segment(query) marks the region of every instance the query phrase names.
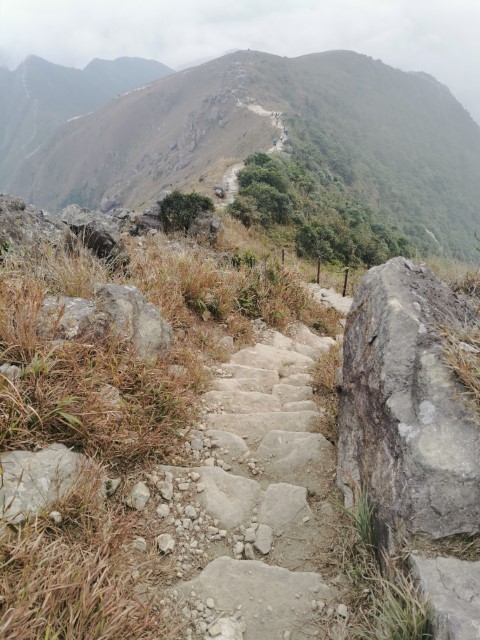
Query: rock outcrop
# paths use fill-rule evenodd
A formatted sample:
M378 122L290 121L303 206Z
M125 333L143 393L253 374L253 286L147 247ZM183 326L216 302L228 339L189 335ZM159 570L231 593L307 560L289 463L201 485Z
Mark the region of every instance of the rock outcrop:
M39 319L38 330L40 334L51 334L60 339L71 339L81 335L95 336L101 339L107 339L113 335L129 342L140 358L149 359L157 357L160 353L168 351L171 346L173 338L171 326L162 318L157 307L147 301L137 287L113 284L105 284L97 287L94 300L63 297L58 298L48 297L44 301Z
M416 536L432 539L463 533L474 534L480 530L480 430L473 411L462 395L462 389L442 360L441 327L474 318L474 311L465 300L454 294L424 266L418 267L403 258L397 258L370 270L358 290L346 326L344 345L343 385L339 415L339 481L347 474L367 488L376 509L376 523L379 545L388 552L398 549L405 537Z
M428 595L430 605L432 613L432 629L435 640L477 640L480 636L480 562L468 562L452 558L429 558L413 555L410 560L412 571L419 583L421 590Z
M27 205L24 200L0 193L0 251L39 245L43 243L58 245L63 242L68 227L55 217L31 205Z
M0 455L1 484L0 489L0 519L9 524L22 524L29 518L47 509L66 494L82 473L88 473L88 465L92 464L82 455L72 451L62 444L53 444L38 452L14 451Z

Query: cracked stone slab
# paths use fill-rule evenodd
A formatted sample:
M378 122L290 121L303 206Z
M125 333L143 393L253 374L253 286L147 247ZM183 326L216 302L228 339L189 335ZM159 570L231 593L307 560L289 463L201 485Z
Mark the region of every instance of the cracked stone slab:
M254 391L259 391L263 393L271 393L271 385L267 385L263 384L254 378L220 378L212 381L212 388L216 391L232 393L239 391L247 392Z
M296 352L277 348L259 343L250 349L243 349L232 356L231 363L260 368L277 370L281 378L296 373L308 373L314 364L314 360L311 358Z
M245 378L254 379L262 386L271 391L272 386L279 383L279 376L277 370L270 370L262 368L258 368L230 363L221 365L221 370L235 379L241 379Z
M293 402L289 402L285 403L282 407L283 411L288 412L313 411L319 410L316 404L313 400L302 400L304 401Z
M273 387L272 391L272 395L278 398L282 404L293 402L298 402L313 399L313 390L311 386L301 385L278 384Z
M308 345L297 342L276 331L272 331L269 340L270 345L278 349L294 351L315 360L317 356L317 351Z
M307 502L307 489L303 487L292 485L286 483L270 484L264 494L263 499L258 512L258 518L259 522L269 525L275 533L283 532L287 526L291 525L300 521L304 517L312 518L312 513Z
M229 530L247 521L252 511L263 497L262 490L258 482L243 477L230 474L217 467L201 467L197 469L201 476L201 481L206 488L197 495L197 499L214 519L218 519L222 526Z
M257 450L255 456L265 469L265 477L283 481L291 484L304 486L313 493L318 494L323 486L328 486L335 469L335 451L333 446L323 435L311 433L300 433L280 431L271 431L265 436Z
M262 413L240 414L207 414L201 418L209 428L228 431L243 437L247 437L249 442L263 438L270 431L275 430L301 432L306 432L313 431L319 426L323 413L317 409L316 411L301 411Z
M333 289L334 288L326 289L321 287L317 284L312 283L307 286L316 301L321 304L328 307L332 307L342 314L346 316L349 312L353 302L353 298L346 296L344 297Z
M190 581L176 586L177 590L187 597L193 590L202 601L212 597L218 610L234 612L240 605L246 625L244 640L279 640L288 637L297 640L311 639L318 630L311 612L311 599L330 600L334 595L333 591L324 583L320 574L309 572L292 572L286 569L253 560L236 560L226 557L220 557L211 562L197 577Z
M226 431L210 429L206 432L206 436L211 439L212 448L226 449L229 457L237 458L245 454L248 450L247 444L243 438L233 433L227 432Z
M261 413L280 412L282 409L279 399L269 394L257 392L237 391L208 391L203 396L206 405L210 407L217 405L221 406L224 410L230 413L239 413L244 414L253 413Z
M38 452L18 451L9 452L0 456L1 481L0 488L0 517L11 524L21 524L65 495L89 463L83 455L72 451L62 444L53 444Z
M318 354L328 352L331 347L335 344L335 340L330 337L321 337L311 331L306 325L296 322L298 323L293 323L288 327L288 331L291 336L297 343L301 343L310 347Z
M410 560L412 571L418 581L423 592L427 595L433 611L432 623L435 640L478 640L480 636L480 561L474 562L463 561L458 559L441 557L433 558L427 558L416 555L411 555Z

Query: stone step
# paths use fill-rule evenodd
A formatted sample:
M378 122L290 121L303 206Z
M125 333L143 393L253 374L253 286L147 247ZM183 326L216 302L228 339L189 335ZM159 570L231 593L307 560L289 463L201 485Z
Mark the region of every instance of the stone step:
M212 381L212 389L216 391L229 392L246 391L250 392L255 391L263 393L271 393L272 389L272 385L262 383L254 378L217 378Z
M287 432L283 431L271 431L265 436L257 450L253 455L258 467L263 469L262 481L281 481L306 487L310 493L323 498L329 490L335 475L335 450L333 445L320 434ZM244 456L249 454L244 452Z
M287 412L296 412L296 413L304 411L317 411L318 408L315 402L311 400L303 400L305 401L291 402L287 403L282 406L282 411Z
M279 384L272 387L272 395L278 398L282 404L292 402L296 402L313 399L313 390L311 386L301 385Z
M213 629L213 638L218 631L217 638L237 640L282 640L286 639L305 640L317 637L326 637L315 620L314 605L319 600L326 604L336 595L317 572L292 572L277 566L269 566L262 562L251 560L238 561L227 557L220 557L207 565L199 575L192 580L175 586L179 595L178 608L183 609L188 619L189 611L201 609L199 601L205 606L209 604L220 617L217 623L218 627ZM212 633L208 631L204 638L212 638ZM336 626L332 620L331 627ZM193 630L199 630L192 625Z
M172 533L178 542L179 555L178 562L179 570L184 571L185 557L194 542L194 554L198 549L210 559L224 555L231 555L238 559L252 559L268 555L271 562L290 569L304 569L311 570L315 568L315 552L323 535L321 527L328 503L315 504L314 513L307 502L307 491L305 487L282 482L269 484L264 489L258 481L229 473L217 467L200 467L193 469L162 466L159 471L166 476L159 486L168 504L160 503L159 510L167 509ZM194 474L197 481L190 480ZM166 486L169 494L164 494Z
M302 411L238 414L207 414L201 417L207 428L228 431L248 439L248 444L251 448L255 442L259 441L270 431L274 430L300 432L310 432L318 430L324 413L321 409Z
M279 349L273 346L257 343L253 348L240 350L231 357L231 363L263 369L277 370L281 378L298 373L308 373L315 363L313 359L297 352L283 349Z
M208 430L205 434L211 444L211 448L205 455L211 455L212 450L217 455L218 465L234 474L249 478L254 477L264 489L273 482L285 482L307 487L309 493L323 498L328 492L334 479L335 469L335 455L333 445L321 434L280 431L270 431L263 439L256 450L254 446L250 449L243 438L235 434L218 430Z
M251 367L238 364L229 363L227 364L222 364L221 368L217 370L231 377L237 379L247 378L256 380L259 384L272 388L274 385L279 383L279 376L277 371L268 369Z
M229 413L238 414L263 413L282 412L282 406L280 400L272 395L259 392L243 391L208 391L203 396L203 402L208 411L217 408Z

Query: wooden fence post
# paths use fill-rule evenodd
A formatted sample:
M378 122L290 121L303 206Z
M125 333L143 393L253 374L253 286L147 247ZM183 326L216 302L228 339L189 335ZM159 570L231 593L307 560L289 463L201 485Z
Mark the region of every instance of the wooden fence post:
M285 262L285 250L286 249L282 248L282 264L286 263Z
M345 297L347 288L349 271L349 267L347 266L345 269L344 283L343 290L343 297Z
M316 281L319 286L320 281L320 277L321 261L320 257L318 257L317 264L317 272Z

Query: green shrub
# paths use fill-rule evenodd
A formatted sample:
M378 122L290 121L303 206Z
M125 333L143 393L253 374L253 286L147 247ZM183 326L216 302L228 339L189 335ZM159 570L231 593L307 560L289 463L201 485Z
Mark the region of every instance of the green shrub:
M185 193L176 190L166 196L164 200L160 202L160 216L165 232L181 231L186 232L201 212L213 211L214 207L213 201L208 197L195 192Z

